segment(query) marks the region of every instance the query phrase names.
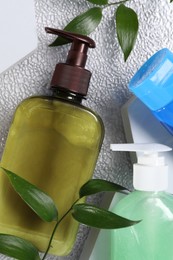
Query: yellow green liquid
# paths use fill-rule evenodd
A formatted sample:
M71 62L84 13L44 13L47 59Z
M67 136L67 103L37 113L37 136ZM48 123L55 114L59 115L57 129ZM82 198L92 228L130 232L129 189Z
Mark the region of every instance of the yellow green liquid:
M24 100L17 109L9 132L5 148L1 162L1 166L21 176L32 183L36 185L51 196L55 202L57 206L59 214L59 219L64 215L78 197L78 193L80 188L87 180L91 178L93 173L103 137L102 121L91 111L79 105L78 106L68 102L63 102L58 99L43 97L34 97ZM0 233L8 233L22 237L30 241L37 246L40 251L45 251L52 231L56 223L46 223L40 220L24 203L12 189L6 176L1 171L0 176ZM69 253L74 243L79 224L69 214L59 226L55 235L50 252L57 255L65 255Z

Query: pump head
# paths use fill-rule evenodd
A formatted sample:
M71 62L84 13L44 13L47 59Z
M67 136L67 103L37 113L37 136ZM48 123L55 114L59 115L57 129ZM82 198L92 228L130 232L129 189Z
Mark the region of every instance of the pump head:
M87 54L88 48L95 48L95 42L90 38L84 35L82 35L57 29L46 27L45 29L47 33L54 34L62 37L72 42L72 44L68 54L66 62L57 64L55 70L51 83L51 87L53 88L57 87L61 88L65 90L68 90L74 93L84 96L87 94L88 87L91 75L90 71L84 69L86 62L87 58Z
M149 191L159 191L166 190L168 185L168 167L165 163L164 157L159 156L158 153L163 152L171 151L173 149L163 144L152 143L154 144L149 143L151 144L111 144L110 149L113 151L121 151L138 152L142 153L138 156L138 161L137 163L133 165L133 182L134 188L138 190Z

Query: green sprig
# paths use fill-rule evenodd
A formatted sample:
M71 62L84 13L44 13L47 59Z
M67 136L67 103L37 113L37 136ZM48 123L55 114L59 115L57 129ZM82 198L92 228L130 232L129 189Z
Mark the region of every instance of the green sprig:
M96 179L90 180L81 187L79 191L79 196L78 198L60 219L58 219L58 211L55 204L51 198L41 190L21 177L10 171L2 168L4 173L6 174L12 186L17 193L22 199L41 219L49 222L57 220L56 221L54 228L50 237L48 245L46 250L43 256L42 260L46 259L46 257L51 247L51 244L59 225L64 219L67 215L71 213L72 217L79 222L89 226L100 228L118 228L130 226L138 223L138 221L134 221L123 218L107 210L91 205L84 203L80 204L80 199L86 196L95 194L104 191L124 192L125 188L119 185L109 182L105 180ZM40 260L39 256L38 249L33 245L29 242L21 238L15 236L4 234L0 234L0 253L13 257L20 260L26 259L31 260ZM29 258L26 257L27 254Z
M124 4L131 0L123 0L118 2L110 3L106 0L85 0L97 6L90 9L74 18L65 26L63 30L71 32L80 34L87 35L91 34L100 24L102 20L103 16L101 11L109 7L115 8L116 17L115 21L116 28L118 40L120 46L124 55L124 60L127 60L131 52L134 47L138 32L138 17L134 10L130 8L126 8ZM50 45L52 47L62 45L69 42L61 37L57 37Z

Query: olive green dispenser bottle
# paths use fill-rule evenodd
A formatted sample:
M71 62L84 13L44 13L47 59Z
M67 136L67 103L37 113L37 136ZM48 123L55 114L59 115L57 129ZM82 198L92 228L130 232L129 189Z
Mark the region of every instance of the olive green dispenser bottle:
M51 82L52 96L43 96L31 97L23 101L17 108L10 128L1 162L1 166L19 175L40 188L53 198L57 206L59 213L59 218L61 218L78 197L78 193L81 186L92 177L105 132L101 118L92 111L81 104L82 99L86 96L91 74L88 70L84 69L87 57L87 53L88 47L94 48L96 43L90 38L85 36L50 28L46 28L47 33L56 34L69 40L72 44L66 63L60 63L56 65L55 71ZM55 223L46 223L40 220L12 189L4 173L0 173L0 232L11 234L24 238L32 242L41 251L45 251L47 247L49 239ZM59 226L54 237L50 253L57 255L67 255L71 250L75 240L79 224L69 214Z

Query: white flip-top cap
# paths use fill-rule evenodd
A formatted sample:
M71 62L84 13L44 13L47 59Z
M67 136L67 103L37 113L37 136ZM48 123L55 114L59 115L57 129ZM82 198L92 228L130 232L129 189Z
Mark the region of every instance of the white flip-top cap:
M139 152L142 154L138 156L138 161L137 163L133 165L133 183L135 190L150 191L163 191L167 189L168 183L168 167L165 163L164 157L157 154L160 152L166 152L171 150L173 149L165 145L155 143L149 144L135 144L131 143L133 144L111 144L109 148L113 151L120 151Z

